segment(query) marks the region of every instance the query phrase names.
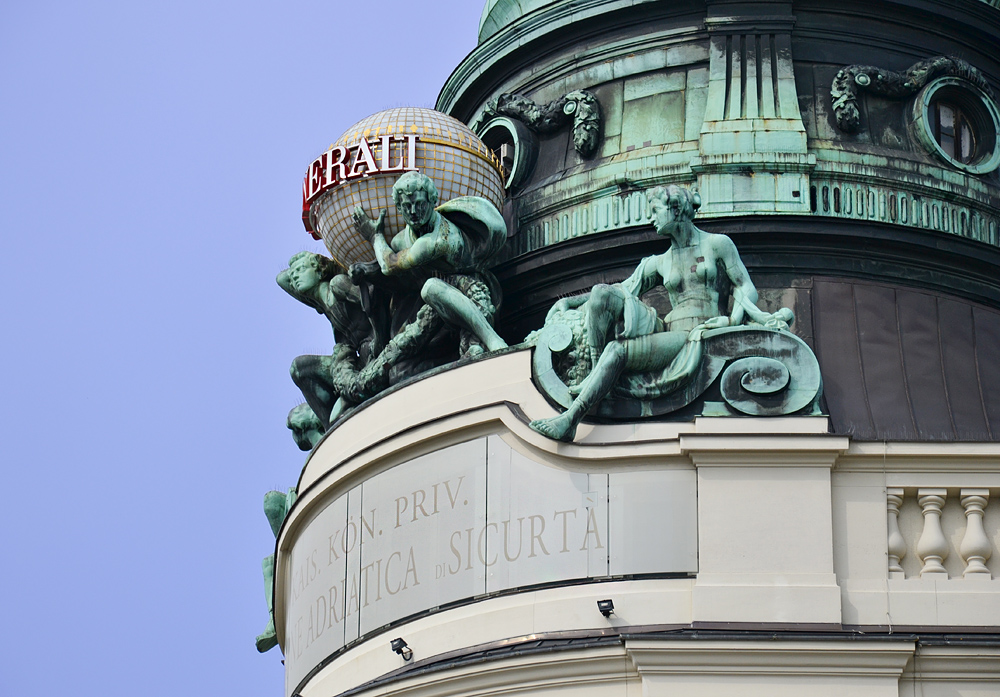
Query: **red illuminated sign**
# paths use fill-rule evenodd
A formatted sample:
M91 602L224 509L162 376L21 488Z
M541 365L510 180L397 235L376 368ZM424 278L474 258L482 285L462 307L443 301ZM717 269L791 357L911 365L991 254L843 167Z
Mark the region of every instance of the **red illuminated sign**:
M314 238L320 239L311 224L309 213L311 202L321 193L342 183L382 173L416 171L416 150L417 134L398 136L385 134L372 142L363 137L355 147L334 146L313 161L307 169L303 184L303 223Z

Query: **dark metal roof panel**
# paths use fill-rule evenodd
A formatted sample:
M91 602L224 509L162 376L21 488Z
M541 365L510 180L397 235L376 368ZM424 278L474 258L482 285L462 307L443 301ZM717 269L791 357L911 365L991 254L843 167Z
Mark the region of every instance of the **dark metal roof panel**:
M1000 383L1000 313L989 311L979 307L974 307L973 316L975 326L977 363L981 387L992 386L994 389L982 389L987 421L990 425L994 438L1000 438L1000 431L997 427L1000 422L1000 389L995 389Z
M969 303L938 298L939 319L938 328L941 344L948 403L951 410L958 440L990 440L990 434L987 426L978 375L973 318L973 308Z
M932 440L946 441L955 439L955 432L947 400L934 398L928 399L924 395L945 395L945 388L940 343L936 340L906 340L905 337L936 337L938 324L937 298L928 294L899 289L895 295L900 335L905 338L902 343L902 359L906 382L912 395L910 404L917 431Z
M854 306L853 284L841 282L826 282L815 280L812 294L815 349L823 375L824 393L836 432L874 438L874 427L868 405L863 376Z
M1000 312L970 302L900 287L848 279L816 278L812 293L815 348L823 372L825 396L834 431L862 440L931 441L993 441L1000 438Z
M908 441L916 438L916 430L912 416L901 357L901 345L894 290L886 287L873 285L856 285L854 289L854 300L864 385L878 440Z

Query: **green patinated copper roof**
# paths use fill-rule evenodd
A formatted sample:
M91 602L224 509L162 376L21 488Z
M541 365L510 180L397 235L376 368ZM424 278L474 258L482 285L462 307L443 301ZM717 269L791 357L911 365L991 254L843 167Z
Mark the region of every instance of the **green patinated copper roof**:
M563 0L487 0L480 21L478 42L481 43L507 26L513 23L526 14L546 6L555 4ZM1000 8L1000 0L978 0L981 2L996 8Z
M478 39L480 43L526 14L542 7L556 3L561 0L487 0L480 22Z

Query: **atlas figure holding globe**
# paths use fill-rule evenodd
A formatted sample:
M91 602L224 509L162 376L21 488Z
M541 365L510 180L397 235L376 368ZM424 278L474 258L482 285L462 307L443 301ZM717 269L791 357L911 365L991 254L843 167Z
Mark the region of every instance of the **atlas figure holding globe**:
M464 334L460 354L471 356L508 347L491 325L497 292L485 265L506 239L506 227L501 215L491 203L479 197L458 197L437 208L438 193L432 179L418 172L407 172L393 185L393 200L406 225L387 242L384 233L387 211L383 209L374 222L359 205L353 213L356 230L372 243L376 261L353 264L350 269L351 280L360 287L369 282L378 287L391 277L420 281L420 297L448 324L458 328Z

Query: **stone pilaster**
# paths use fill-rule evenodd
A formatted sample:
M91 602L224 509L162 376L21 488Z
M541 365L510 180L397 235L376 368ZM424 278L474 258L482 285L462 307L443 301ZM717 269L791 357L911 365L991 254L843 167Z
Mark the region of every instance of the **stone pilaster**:
M699 139L699 154L690 161L705 202L702 214L808 212L809 174L815 166L815 157L807 153L807 138L799 110L791 54L791 31L795 18L791 13L791 4L782 2L734 3L721 0L709 3L706 26L710 34L710 69L707 104Z

